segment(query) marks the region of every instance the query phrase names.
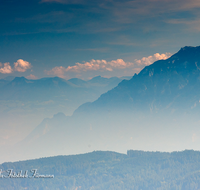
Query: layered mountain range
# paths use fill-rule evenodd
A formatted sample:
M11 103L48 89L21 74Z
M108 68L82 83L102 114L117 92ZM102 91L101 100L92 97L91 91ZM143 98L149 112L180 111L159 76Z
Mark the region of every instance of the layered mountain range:
M50 78L45 78L34 80L27 79L24 77L16 77L11 81L4 79L0 79L1 89L1 95L0 100L12 100L35 101L33 100L42 101L46 101L54 99L58 99L64 97L64 99L69 98L75 98L74 95L78 96L80 94L82 99L84 99L84 96L93 96L96 98L102 93L104 93L109 90L116 86L120 82L124 79L122 78L113 77L111 78L106 78L98 76L86 81L77 78L73 78L67 81L67 80L58 77Z
M70 116L76 108L82 104L88 101L93 101L99 97L102 94L115 87L119 82L123 80L122 78L113 77L111 78L106 78L98 76L86 81L75 78L68 80L68 81L58 77L50 78L45 78L34 80L30 80L23 77L16 77L12 80L4 79L0 79L0 91L1 89L0 103L1 107L0 112L8 113L11 112L20 112L24 115L23 110L30 113L43 112L40 114L44 114L45 117L49 117L56 113L61 111Z
M179 51L168 59L154 62L153 64L144 68L138 75L136 74L129 80L124 80L118 84L118 86L101 95L97 100L91 103L89 102L82 105L77 109L71 117L66 116L62 113L56 114L52 119L46 119L39 125L22 141L15 146L15 153L29 158L36 157L49 156L61 154L73 154L82 153L94 150L110 150L120 152L124 152L129 149L170 151L188 149L199 149L200 139L199 119L200 81L200 47L184 47Z
M63 79L58 77L37 79L38 80L30 80L24 77L14 77L10 76L0 80L0 89L1 93L0 100L0 117L1 125L0 132L0 148L6 145L12 145L26 137L35 127L41 123L44 118L49 118L58 112L62 112L67 115L71 115L80 105L88 101L93 101L99 97L103 93L104 93L118 85L119 82L123 80L123 78L111 77L113 78L106 78L98 76L86 81L76 78L68 80Z

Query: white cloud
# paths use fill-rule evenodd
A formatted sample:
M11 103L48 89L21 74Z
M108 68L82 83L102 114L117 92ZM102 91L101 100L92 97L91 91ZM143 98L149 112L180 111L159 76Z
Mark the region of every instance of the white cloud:
M14 63L14 67L15 71L21 72L25 72L26 70L31 68L31 63L28 62L21 59L18 59L20 60L16 60L18 61Z
M109 62L105 60L96 60L92 59L90 62L78 63L77 63L73 66L69 66L66 68L62 66L53 68L52 70L45 72L49 75L56 75L60 77L64 78L64 74L68 72L79 73L90 71L101 71L99 72L106 71L110 71L110 72L114 70L115 69L124 69L128 67L129 67L135 63L127 62L125 62L121 59L113 60Z
M30 79L38 79L38 77L34 76L36 75L31 74L25 78Z
M64 73L65 75L66 68L61 66L59 67L54 67L52 70L48 71L45 70L45 73L48 75L55 75L62 78L65 78Z
M28 62L21 59L18 59L20 60L16 60L18 61L14 63L14 70L11 66L9 62L5 63L4 64L0 63L0 73L7 74L14 72L12 71L24 72L28 69L32 68L31 67L31 63Z
M152 56L144 57L143 58L139 60L135 59L135 61L138 65L147 66L153 63L158 60L165 59L169 58L172 54L171 53L161 54L157 53Z
M0 67L0 72L0 73L7 74L14 72L13 71L13 69L11 67L9 62L3 64L5 66L3 67L2 66L2 64L1 63L0 65L1 69Z
M136 59L132 62L126 62L122 59L112 60L113 61L100 60L96 60L92 59L90 62L77 63L73 66L69 66L66 68L62 66L59 66L55 67L49 71L45 71L46 74L51 75L55 75L65 79L66 75L67 74L74 73L79 74L80 77L83 73L85 73L93 71L93 73L98 74L97 72L112 72L121 71L125 74L127 73L128 75L140 72L143 67L151 64L157 60L166 59L170 57L172 53L161 54L157 53L152 56L144 57L140 60Z

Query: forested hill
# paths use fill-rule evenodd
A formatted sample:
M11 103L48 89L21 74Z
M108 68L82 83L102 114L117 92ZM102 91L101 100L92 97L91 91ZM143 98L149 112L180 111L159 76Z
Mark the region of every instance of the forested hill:
M200 188L200 151L187 150L180 152L165 153L157 152L151 152L137 151L129 150L126 155L114 152L104 151L95 151L91 153L69 156L60 156L10 163L4 163L0 165L0 169L4 171L12 168L15 173L28 170L30 175L30 169L37 169L37 174L50 175L54 175L54 178L8 178L10 179L0 178L0 189L7 190L18 189L28 189L32 190L41 189L48 189L89 190L89 189L96 190L122 190L120 189L128 190L132 189L136 190L145 189L152 189L167 190L171 189L176 190L180 189L185 190L195 190ZM5 172L2 172L3 175L9 175Z

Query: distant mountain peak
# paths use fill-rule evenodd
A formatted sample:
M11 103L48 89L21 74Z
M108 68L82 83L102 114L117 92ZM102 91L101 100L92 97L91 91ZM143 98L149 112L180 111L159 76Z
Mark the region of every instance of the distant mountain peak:
M27 79L23 76L21 77L16 77L10 82L13 83L21 83L29 81L29 79Z
M23 80L27 79L23 76L19 77L15 77L14 80Z
M60 112L58 113L53 115L53 118L65 118L66 116L64 113Z
M176 53L169 58L165 60L159 60L150 65L145 67L138 75L141 76L147 75L149 76L153 76L156 74L164 74L169 73L170 75L175 72L176 73L181 73L185 75L185 74L193 72L199 72L200 70L200 46L194 47L190 46L186 46L182 48Z
M100 76L96 76L91 79L94 79L103 78L105 77L103 77L99 75Z
M180 57L184 58L189 57L191 58L191 56L195 56L195 57L199 55L196 55L200 53L200 46L192 47L194 46L184 46L186 47L182 47L178 52L171 56L172 57Z
M186 47L182 47L179 51L185 51L189 50L200 49L200 46L195 46L197 47L191 46L184 46Z

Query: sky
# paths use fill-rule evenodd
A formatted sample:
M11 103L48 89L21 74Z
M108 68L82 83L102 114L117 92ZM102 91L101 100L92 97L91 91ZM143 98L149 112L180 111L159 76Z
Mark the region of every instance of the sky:
M33 79L58 76L67 79L78 77L86 80L99 75L106 77L120 76L131 76L141 71L141 69L159 59L165 59L178 51L181 47L188 46L200 46L200 0L105 0L98 1L92 0L8 0L0 2L0 78L4 78L8 76L25 76L26 78Z

